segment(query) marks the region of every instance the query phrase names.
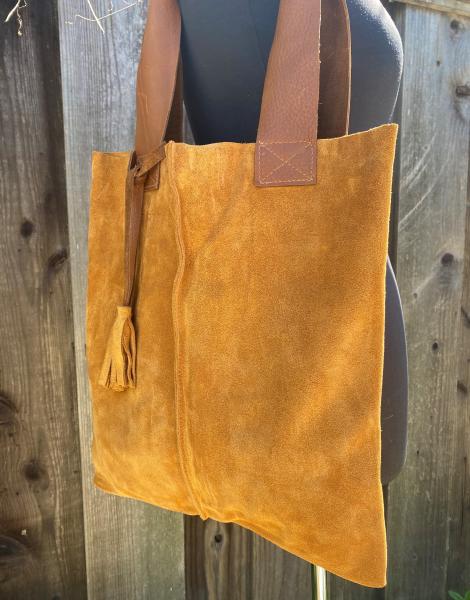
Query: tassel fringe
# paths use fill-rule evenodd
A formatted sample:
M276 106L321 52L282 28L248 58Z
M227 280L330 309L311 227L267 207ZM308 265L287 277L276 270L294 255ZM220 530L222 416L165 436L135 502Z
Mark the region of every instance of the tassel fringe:
M117 306L117 315L109 336L104 360L99 379L99 385L115 391L124 391L129 388L134 388L136 381L135 373L136 351L135 330L132 321L132 310L130 306Z

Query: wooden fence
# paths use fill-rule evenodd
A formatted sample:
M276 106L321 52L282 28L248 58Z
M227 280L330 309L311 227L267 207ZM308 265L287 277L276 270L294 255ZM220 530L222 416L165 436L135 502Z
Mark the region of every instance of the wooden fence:
M303 600L312 598L311 566L238 526L188 518L140 503L106 495L92 488L90 459L91 426L84 339L87 215L91 150L127 150L133 145L134 81L145 12L142 1L104 21L105 34L93 23L75 15L92 17L87 0L31 1L23 13L23 36L17 37L15 22L0 26L0 376L0 599L183 600ZM385 590L371 590L329 577L330 597L335 600L445 600L448 590L470 590L470 211L468 205L470 90L470 6L466 0L415 0L413 4L394 4L391 9L404 41L405 71L396 117L401 126L396 168L394 240L398 278L406 316L410 365L409 457L402 475L386 489L389 548L389 584Z

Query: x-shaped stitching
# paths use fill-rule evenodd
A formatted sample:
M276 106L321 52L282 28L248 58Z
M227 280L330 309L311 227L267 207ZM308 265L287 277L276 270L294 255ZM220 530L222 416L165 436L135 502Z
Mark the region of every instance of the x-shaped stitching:
M296 171L306 179L308 180L310 176L290 162L297 156L309 149L311 150L312 145L310 144L302 149L295 152L289 157L285 159L280 156L276 153L269 147L264 144L260 147L266 150L271 153L274 157L278 159L281 163L273 169L266 175L263 178L265 181L275 172L284 166L287 166Z

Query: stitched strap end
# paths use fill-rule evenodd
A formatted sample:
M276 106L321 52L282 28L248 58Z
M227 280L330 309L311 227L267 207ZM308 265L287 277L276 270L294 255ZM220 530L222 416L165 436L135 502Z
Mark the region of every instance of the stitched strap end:
M306 185L312 185L316 183L316 145L309 141L289 142L266 142L258 141L256 145L255 168L255 184L260 187Z

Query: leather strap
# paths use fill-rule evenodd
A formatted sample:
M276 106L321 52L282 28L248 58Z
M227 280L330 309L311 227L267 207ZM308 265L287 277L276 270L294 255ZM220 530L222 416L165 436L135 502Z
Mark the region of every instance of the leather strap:
M125 260L124 264L125 276L125 288L123 300L123 306L131 306L133 301L137 256L143 210L144 187L149 174L157 168L165 156L164 144L161 144L157 149L139 157L135 151L131 154L126 181L125 232Z
M325 137L343 136L348 131L350 90L350 40L348 12L344 0L324 0L320 7L320 0L281 0L275 36L270 55L264 88L255 157L255 184L263 186L307 185L316 183L316 145L318 130L320 89L322 91L320 103L322 132ZM322 38L321 50L322 74L320 86L320 21Z
M334 137L346 134L348 129L350 88L350 41L348 12L345 0L323 0L324 23L321 29L322 39L321 56L322 64L320 85L320 0L280 0L278 21L270 55L264 88L255 157L255 184L262 186L311 184L315 182L317 132L323 137ZM148 18L142 46L141 60L138 71L137 94L136 151L139 155L158 147L164 140L173 99L180 48L181 18L177 0L149 0ZM150 174L146 189L158 187L158 168ZM320 114L320 126L318 130L318 114Z
M138 156L151 152L160 146L164 140L172 107L177 79L179 61L181 24L180 13L177 0L149 0L147 21L143 38L140 61L137 76L136 104L137 110L135 145L135 151ZM158 188L159 168L157 164L154 169L149 173L146 184L146 189Z
M348 11L345 0L315 0L280 0L279 14L265 81L255 155L255 183L259 186L307 185L316 183L316 144L318 133L327 138L347 134L349 116L351 55ZM124 307L132 304L143 204L144 190L157 188L159 183L159 165L164 156L164 138L181 136L182 104L181 67L179 63L181 28L181 18L177 0L149 0L148 15L143 41L137 79L137 111L135 149L130 161L126 185L125 259L125 280ZM320 76L320 35L321 9L323 9L321 60L323 64Z
M320 2L316 0L281 0L276 30L270 54L264 87L255 156L255 179L257 185L270 186L302 185L315 183L316 161L316 147L318 112L320 64Z
M131 155L126 182L125 239L125 288L123 302L123 306L131 306L135 288L136 266L143 209L144 191L159 188L159 165L165 155L163 142L166 133L174 139L181 138L182 126L182 89L181 68L179 61L181 21L177 0L156 0L149 2L147 23L144 34L138 71L136 96L137 116L135 142L135 150Z

